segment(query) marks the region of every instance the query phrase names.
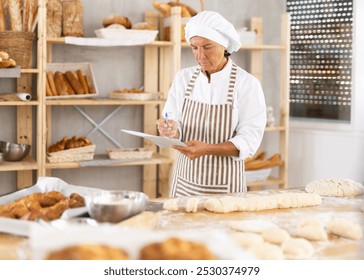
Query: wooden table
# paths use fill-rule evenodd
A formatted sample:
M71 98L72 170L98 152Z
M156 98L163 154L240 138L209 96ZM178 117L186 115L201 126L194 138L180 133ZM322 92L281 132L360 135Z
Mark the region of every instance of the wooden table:
M148 228L172 230L176 229L213 228L228 230L228 223L232 221L258 219L270 221L287 230L292 233L299 222L307 218L317 217L324 224L332 218L345 218L359 223L364 233L364 213L361 209L364 205L364 195L355 197L345 198L323 197L323 202L320 206L301 208L272 210L255 212L238 212L223 214L216 214L205 211L199 211L196 213L186 213L183 211L172 212L166 211L160 211L156 213L146 212L134 217L119 224L119 226L146 227ZM330 236L328 241L312 242L315 249L315 253L312 259L329 259L364 260L364 238L356 241L348 239ZM17 249L21 247L28 238L0 233L0 259L17 259ZM250 192L246 195L267 195L271 193L293 191L289 189L282 190Z

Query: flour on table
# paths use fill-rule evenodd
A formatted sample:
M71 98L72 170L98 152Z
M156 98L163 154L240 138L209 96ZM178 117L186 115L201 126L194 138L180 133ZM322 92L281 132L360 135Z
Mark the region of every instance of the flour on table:
M301 237L312 241L324 241L328 239L324 226L317 218L309 218L302 221L298 224L296 229L295 236Z
M232 221L228 224L230 228L237 231L246 232L260 233L265 230L271 228L275 228L278 226L277 225L269 221L258 219L256 220L250 220L236 221Z
M231 233L231 235L233 239L237 244L245 249L247 249L252 246L258 243L262 243L264 242L263 238L260 234L248 232L237 232L235 231Z
M265 242L261 243L259 243L255 244L248 249L251 252L259 259L264 260L283 260L284 258L284 254L282 248L276 245L275 245Z
M166 200L163 204L163 209L170 211L176 211L180 210L178 208L178 199L170 199Z
M359 224L346 219L340 218L335 218L331 220L326 224L326 228L328 232L338 236L355 240L358 240L362 238L363 234Z
M226 213L238 211L257 211L274 209L293 208L321 205L322 201L320 196L316 194L302 193L283 193L281 194L276 194L260 196L248 197L241 197L225 196L221 198L211 198L206 200L204 204L205 209L211 212L220 213Z
M312 257L314 253L314 249L311 243L305 239L301 238L291 238L282 243L281 247L287 259L308 259Z
M324 179L313 181L306 185L305 190L309 193L314 193L325 196L336 196L338 197L355 196L364 194L364 186L359 183L349 179L341 179L333 178L331 179Z
M262 231L261 234L264 240L264 241L275 244L279 245L290 238L290 234L285 230L281 228L277 227L273 227L275 228L268 228Z

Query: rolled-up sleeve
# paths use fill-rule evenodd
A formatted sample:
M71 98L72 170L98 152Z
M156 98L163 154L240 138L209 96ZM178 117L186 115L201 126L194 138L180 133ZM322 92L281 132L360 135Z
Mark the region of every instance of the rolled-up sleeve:
M237 81L233 108L235 117L238 121L233 136L229 141L233 143L235 147L239 150L239 157L235 157L236 160L243 160L254 155L258 149L261 143L263 137L266 124L266 106L264 94L260 82L254 77L249 74L245 73L244 77L238 77Z

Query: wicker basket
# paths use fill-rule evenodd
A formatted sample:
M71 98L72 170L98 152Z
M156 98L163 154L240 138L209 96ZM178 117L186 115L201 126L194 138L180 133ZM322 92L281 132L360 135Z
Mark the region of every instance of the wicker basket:
M32 68L32 50L35 33L31 32L11 31L0 31L0 50L8 53L11 58L15 60L17 64L22 68Z
M126 160L137 159L149 159L152 157L153 151L144 149L145 148L123 148L119 149L108 149L108 154L110 159L122 159Z
M96 145L91 145L83 147L70 149L51 153L48 154L47 158L50 163L56 163L75 162L93 160L95 151Z

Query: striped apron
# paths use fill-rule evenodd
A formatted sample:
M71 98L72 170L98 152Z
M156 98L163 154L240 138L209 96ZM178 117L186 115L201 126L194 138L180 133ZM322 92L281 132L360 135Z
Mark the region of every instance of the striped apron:
M207 155L191 160L181 153L179 153L174 170L172 185L170 196L186 196L212 194L220 194L240 192L246 192L246 187L244 173L244 161L237 161L230 157ZM232 119L233 92L236 78L237 66L233 63L231 71L227 99L225 104L209 104L196 101L190 98L196 80L201 71L200 66L196 69L187 87L182 110L182 141L190 141L194 140L201 141L212 144L216 144L225 142L233 136Z

